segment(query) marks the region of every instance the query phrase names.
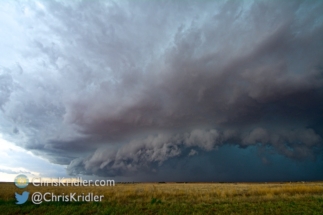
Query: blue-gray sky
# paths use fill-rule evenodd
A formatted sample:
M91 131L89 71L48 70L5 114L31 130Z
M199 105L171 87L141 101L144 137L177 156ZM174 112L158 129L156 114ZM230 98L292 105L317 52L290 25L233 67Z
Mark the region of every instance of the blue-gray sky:
M2 153L8 157L0 166L0 174L2 178L22 172L50 177L55 176L81 175L89 177L107 177L119 180L218 181L323 180L323 21L323 1L124 1L41 1L0 1L0 128Z

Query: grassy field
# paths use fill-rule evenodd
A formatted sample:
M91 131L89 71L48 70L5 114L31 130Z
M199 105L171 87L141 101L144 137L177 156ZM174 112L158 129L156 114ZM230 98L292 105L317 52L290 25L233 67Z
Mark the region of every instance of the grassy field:
M323 215L323 182L298 183L206 183L165 183L161 184L155 183L119 184L113 187L55 187L51 186L35 187L31 184L26 189L19 189L12 183L0 183L0 214L108 214L218 214L294 214L312 214ZM22 193L24 191L45 193L50 191L56 195L74 193L77 195L91 193L99 195L104 195L103 202L44 202L39 205L34 205L30 199L23 205L15 205L14 192Z

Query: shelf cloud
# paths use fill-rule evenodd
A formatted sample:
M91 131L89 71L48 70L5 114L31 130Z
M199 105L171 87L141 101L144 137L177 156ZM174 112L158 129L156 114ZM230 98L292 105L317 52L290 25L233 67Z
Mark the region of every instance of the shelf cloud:
M251 147L268 150L292 160L321 159L323 144L323 2L319 1L207 1L203 2L197 1L80 1L74 2L48 1L28 2L0 2L7 12L0 15L2 53L0 63L0 131L6 139L56 164L67 165L67 172L72 175L125 176L130 177L140 173L153 174L164 168L164 162L177 163L179 158L197 159L222 147L237 146L242 150Z

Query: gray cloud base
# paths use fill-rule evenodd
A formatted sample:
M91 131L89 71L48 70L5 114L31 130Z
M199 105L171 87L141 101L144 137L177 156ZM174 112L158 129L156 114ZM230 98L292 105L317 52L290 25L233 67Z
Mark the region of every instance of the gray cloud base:
M210 1L206 2L134 1L117 3L81 1L69 4L53 1L40 3L12 3L17 16L13 18L22 34L16 36L24 42L11 48L19 56L12 61L1 62L0 83L0 129L6 138L27 149L56 163L69 165L67 169L70 174L95 174L103 176L131 176L139 172L154 172L163 167L163 163L184 155L189 157L202 156L198 151L210 151L227 144L245 148L252 145L271 148L276 152L292 159L313 159L322 155L323 113L323 17L323 5L321 1L269 2L240 2Z

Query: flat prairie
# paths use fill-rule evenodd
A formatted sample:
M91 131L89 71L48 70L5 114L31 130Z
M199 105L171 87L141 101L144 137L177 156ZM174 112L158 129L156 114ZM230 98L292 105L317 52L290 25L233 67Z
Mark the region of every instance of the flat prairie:
M35 186L30 184L24 189L17 188L13 183L0 183L0 214L109 214L220 214L311 214L323 214L323 182L287 182L280 183L275 183L139 183L117 184L113 186L95 187L97 186L72 186L69 184L65 186ZM72 194L84 196L89 193L100 196L104 196L101 202L69 201L59 201L43 202L40 204L32 204L31 197L34 192L46 193L57 196L62 195L69 196ZM15 192L21 194L24 190L30 193L28 201L24 204L20 205L15 204Z

